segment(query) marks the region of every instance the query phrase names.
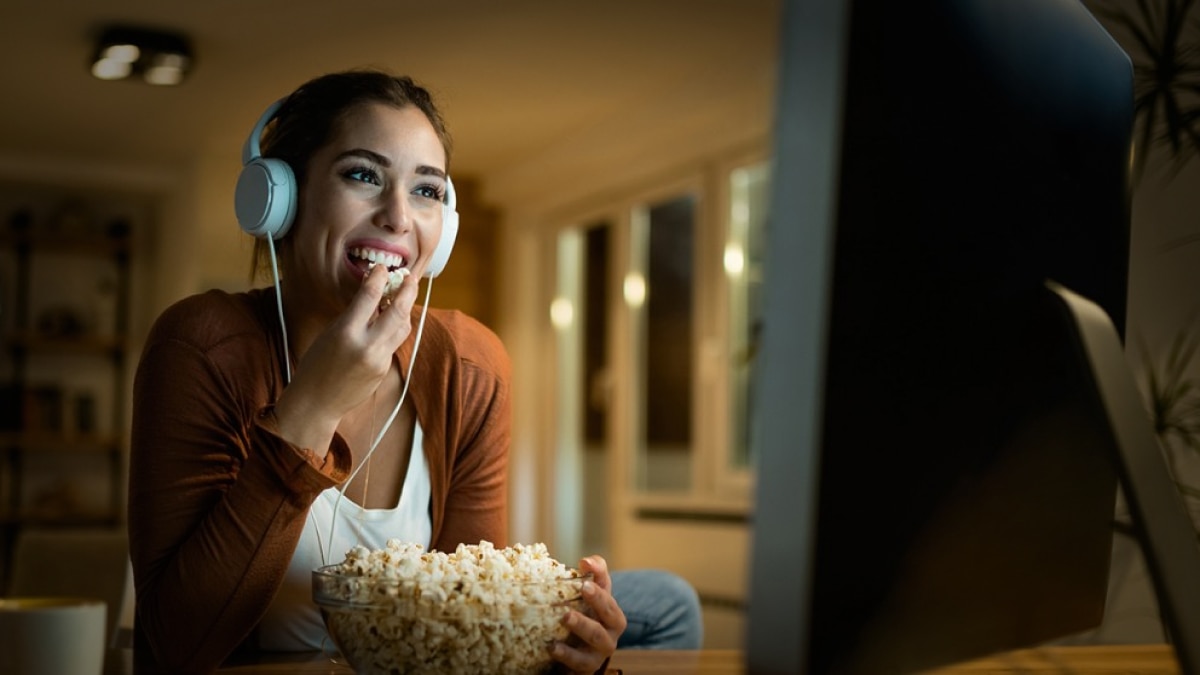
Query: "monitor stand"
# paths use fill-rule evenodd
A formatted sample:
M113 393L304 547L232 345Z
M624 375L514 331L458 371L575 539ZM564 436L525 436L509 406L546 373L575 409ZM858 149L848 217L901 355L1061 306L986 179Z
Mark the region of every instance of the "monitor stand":
M1097 305L1054 283L1049 287L1061 297L1075 319L1080 343L1091 365L1097 392L1106 411L1117 450L1117 469L1134 525L1153 583L1161 613L1165 621L1164 630L1185 675L1200 675L1200 547L1194 527L1178 490L1167 468L1162 452L1127 364L1121 344L1109 318Z

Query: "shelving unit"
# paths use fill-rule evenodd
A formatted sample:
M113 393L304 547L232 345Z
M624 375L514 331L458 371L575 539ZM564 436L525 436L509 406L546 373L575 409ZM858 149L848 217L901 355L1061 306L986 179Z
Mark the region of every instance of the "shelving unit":
M35 209L12 207L0 227L0 375L0 563L8 562L16 535L25 527L116 528L123 524L124 474L126 439L126 365L129 347L128 327L132 230L129 220L103 217L73 202L71 208L40 213Z

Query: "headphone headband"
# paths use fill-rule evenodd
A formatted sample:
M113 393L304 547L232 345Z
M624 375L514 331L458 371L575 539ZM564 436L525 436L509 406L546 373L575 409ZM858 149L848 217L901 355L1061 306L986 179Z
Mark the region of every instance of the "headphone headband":
M243 165L248 164L255 159L261 158L261 136L266 127L274 117L282 106L287 98L282 98L271 104L261 116L243 145L242 158Z

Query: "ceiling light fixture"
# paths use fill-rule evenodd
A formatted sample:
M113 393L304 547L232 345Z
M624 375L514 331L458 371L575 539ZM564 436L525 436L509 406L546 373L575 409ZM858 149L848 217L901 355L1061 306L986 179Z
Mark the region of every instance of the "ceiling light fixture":
M186 38L178 34L125 27L112 27L103 31L97 43L91 67L91 74L101 80L117 80L138 77L147 83L155 85L176 85L181 83L191 68L193 58L190 46Z

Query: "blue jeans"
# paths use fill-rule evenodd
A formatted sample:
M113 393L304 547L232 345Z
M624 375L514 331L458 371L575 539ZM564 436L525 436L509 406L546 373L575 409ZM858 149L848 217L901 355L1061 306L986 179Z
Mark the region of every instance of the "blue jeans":
M627 628L618 641L618 648L651 649L700 649L703 641L703 626L698 595L689 583L673 573L651 569L612 571L612 594L626 616Z

